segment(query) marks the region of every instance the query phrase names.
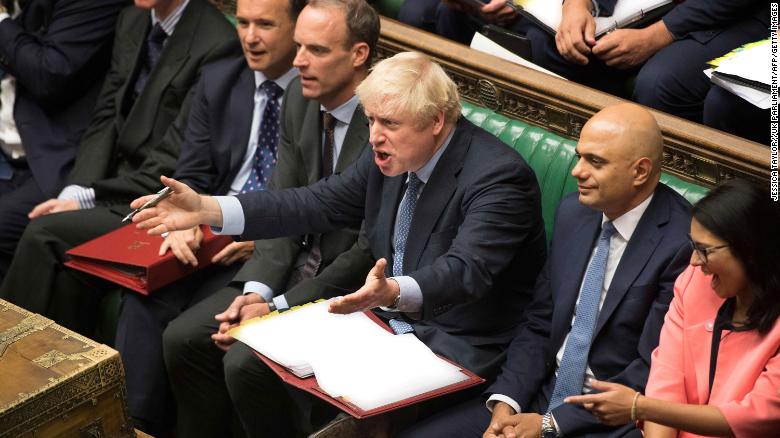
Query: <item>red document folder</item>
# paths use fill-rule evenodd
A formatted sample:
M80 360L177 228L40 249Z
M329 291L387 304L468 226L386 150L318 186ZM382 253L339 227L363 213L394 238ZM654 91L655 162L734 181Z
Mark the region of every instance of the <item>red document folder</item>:
M198 260L198 266L184 265L169 251L163 256L158 255L160 245L163 241L162 237L148 235L145 230L137 230L135 224L129 224L120 228L73 248L65 253L72 258L65 262L66 266L97 276L146 295L195 271L210 265L212 257L233 240L228 236L215 236L208 227L202 226L204 237L199 250L195 254Z
M255 351L256 355L267 365L285 382L311 394L331 404L358 419L366 418L415 404L419 402L475 386L486 381L472 372L465 369L460 370L470 378L463 381L393 403L368 410L364 410L341 398L333 398L320 388L314 376L303 378L298 377L281 365ZM364 311L370 318L387 331L393 332L384 322L371 311ZM439 357L457 366L454 362L440 356Z

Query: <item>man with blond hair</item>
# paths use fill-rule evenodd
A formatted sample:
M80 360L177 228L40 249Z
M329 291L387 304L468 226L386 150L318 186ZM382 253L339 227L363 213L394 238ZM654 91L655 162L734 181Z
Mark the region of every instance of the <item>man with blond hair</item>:
M419 53L401 53L379 63L356 90L369 121L371 150L367 150L349 169L307 187L227 197L201 196L179 182L163 177L163 183L173 188L174 194L156 207L142 212L134 220L156 234L202 223L222 228L220 232L254 239L310 233L364 223L366 249L378 260L359 290L331 302L330 312L348 313L381 307L377 312L398 334L412 332L433 350L489 380L494 379L546 254L538 185L532 170L520 155L494 137L461 117L458 90L439 65ZM226 382L238 412L250 436L295 436L304 432L297 410L280 380L243 345L234 345L225 356ZM131 205L140 206L147 198L140 198Z

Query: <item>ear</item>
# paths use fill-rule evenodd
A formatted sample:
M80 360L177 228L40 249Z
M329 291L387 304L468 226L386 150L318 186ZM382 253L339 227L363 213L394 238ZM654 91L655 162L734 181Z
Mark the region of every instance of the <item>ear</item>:
M644 185L648 181L651 176L653 172L653 168L652 161L647 157L642 157L635 162L633 172L634 170L634 186L637 187Z
M366 64L370 55L370 50L368 45L364 42L358 42L353 47L353 68L360 68Z
M444 127L445 123L445 116L443 111L439 111L439 112L435 114L433 119L432 128L434 136L439 135L442 131Z

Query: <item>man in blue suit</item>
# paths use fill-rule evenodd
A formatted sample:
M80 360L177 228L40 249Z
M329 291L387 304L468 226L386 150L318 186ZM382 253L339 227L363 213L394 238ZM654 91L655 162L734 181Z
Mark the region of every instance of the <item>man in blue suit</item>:
M72 166L80 139L90 120L103 79L109 67L114 30L119 11L128 4L128 0L30 0L20 10L10 11L0 6L0 126L0 283L8 268L19 239L29 221L27 214L37 205L60 192Z
M379 63L356 90L369 121L371 150L366 150L352 167L307 187L260 192L234 197L202 197L175 180L163 178L163 182L173 186L175 194L153 209L142 211L134 220L158 233L200 223L223 227L221 232L251 238L317 233L363 222L368 250L377 261L362 288L331 303L331 311L341 314L384 306L383 316L398 334L412 332L432 350L491 380L496 375L546 253L540 209L540 193L534 174L522 157L490 134L461 118L457 88L440 67L419 53L401 53ZM242 343L229 349L224 360L227 386L247 432L250 436L295 436L301 426L287 407L291 404L282 384Z
M647 111L633 104L623 104L603 109L584 126L577 150L580 158L572 173L578 182L579 192L564 198L557 213L550 256L536 284L534 301L509 349L507 360L497 380L487 390L485 395L413 426L401 435L405 437L518 436L549 437L641 435L632 423L618 428L606 427L582 407L562 403L564 397L590 391L590 379L616 381L642 392L648 376L651 352L657 344L663 319L672 296L674 280L686 265L691 252L686 236L690 221L689 204L678 194L659 182L662 138L656 122Z

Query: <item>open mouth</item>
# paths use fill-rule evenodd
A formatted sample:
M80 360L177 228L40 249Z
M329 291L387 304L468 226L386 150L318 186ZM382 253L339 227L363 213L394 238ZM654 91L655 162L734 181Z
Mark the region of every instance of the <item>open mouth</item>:
M377 151L378 152L375 152L377 156L380 160L384 160L388 158L389 156L389 154Z

